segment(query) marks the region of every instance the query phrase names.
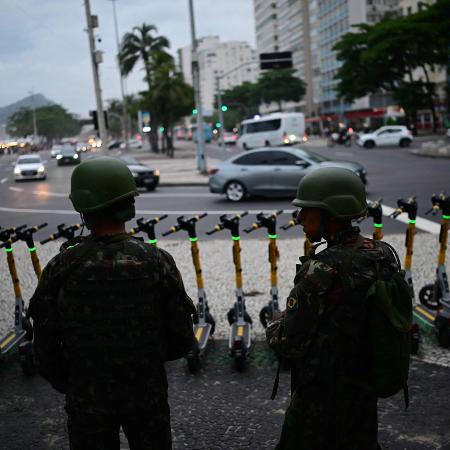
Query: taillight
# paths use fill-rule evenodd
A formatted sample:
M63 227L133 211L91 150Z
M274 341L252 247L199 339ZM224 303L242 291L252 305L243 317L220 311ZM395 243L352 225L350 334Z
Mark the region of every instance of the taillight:
M217 173L220 170L217 168L211 168L208 170L208 174L211 175L213 175Z
M242 340L235 340L234 343L234 349L239 350L243 349L242 348Z

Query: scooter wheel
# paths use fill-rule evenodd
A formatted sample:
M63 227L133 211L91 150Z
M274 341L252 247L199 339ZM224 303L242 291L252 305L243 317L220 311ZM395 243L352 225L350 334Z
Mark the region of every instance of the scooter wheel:
M188 368L191 373L197 373L200 368L200 359L197 353L196 355L188 356L187 359Z
M267 328L268 322L272 319L271 317L270 310L268 306L266 306L262 308L259 314L259 318L261 323L264 328Z
M27 317L24 316L22 319L22 326L26 333L25 336L25 340L28 341L32 341L33 339L33 327L30 321Z
M427 284L420 289L419 294L419 299L422 305L426 307L431 310L438 310L440 306L440 302L434 300L434 293L435 285L433 284Z
M241 355L240 356L236 356L234 359L234 364L237 371L242 372L245 368L246 359L245 356Z
M211 328L210 335L213 335L215 330L215 324L216 324L214 319L212 315L207 311L206 311L205 315L205 319L207 323L211 324Z
M450 348L450 326L448 321L445 317L439 316L435 319L435 323L437 338L439 345L444 348Z
M232 308L228 311L227 316L227 320L230 326L235 322L235 312L234 308Z
M20 362L23 374L27 376L32 376L36 374L36 368L34 356L33 345L31 341L25 341L20 344L19 348Z
M417 355L420 347L420 340L418 336L411 336L411 346L410 351L411 355Z

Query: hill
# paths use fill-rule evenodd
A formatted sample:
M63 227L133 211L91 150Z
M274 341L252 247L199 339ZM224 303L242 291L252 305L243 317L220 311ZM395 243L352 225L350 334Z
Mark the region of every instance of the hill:
M42 94L36 94L33 96L28 96L16 102L6 106L0 108L0 126L5 124L10 116L22 108L32 108L34 103L34 107L37 108L54 104L54 102L48 99Z

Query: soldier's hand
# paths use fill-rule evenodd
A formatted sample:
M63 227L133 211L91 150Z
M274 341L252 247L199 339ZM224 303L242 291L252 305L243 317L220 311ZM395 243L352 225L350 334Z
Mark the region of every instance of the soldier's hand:
M272 321L276 321L282 319L284 317L285 313L285 311L279 311L275 312L273 317L272 320Z

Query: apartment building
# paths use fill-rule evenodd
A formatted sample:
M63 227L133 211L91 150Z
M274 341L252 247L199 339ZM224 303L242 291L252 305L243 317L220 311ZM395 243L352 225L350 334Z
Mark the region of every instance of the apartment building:
M374 98L366 97L350 105L345 104L337 98L336 90L337 82L334 78L340 66L333 48L343 35L351 30L352 26L361 23L374 23L380 20L386 13L399 12L399 0L254 0L255 11L256 40L258 53L269 51L291 51L293 55L293 63L297 73L307 84L307 92L303 101L298 104L287 104L286 109L301 110L309 116L317 116L325 114L336 114L341 115L348 110L364 110L388 104L390 99L384 96Z
M210 36L199 39L198 55L199 61L201 96L203 111L206 116L214 114L214 103L217 92L217 78L220 77L220 86L222 91L232 88L246 82L256 82L259 75L258 55L248 42L240 41L236 41L220 42L219 36ZM179 60L179 66L186 82L192 85L191 60L191 45L178 50Z

